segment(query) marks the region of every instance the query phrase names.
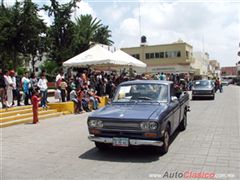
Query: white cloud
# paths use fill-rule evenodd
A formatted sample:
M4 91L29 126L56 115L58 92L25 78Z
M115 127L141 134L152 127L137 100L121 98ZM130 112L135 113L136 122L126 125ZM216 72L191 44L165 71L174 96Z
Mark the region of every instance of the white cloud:
M127 18L129 19L125 19L121 24L120 26L120 30L124 36L125 35L136 37L139 36L139 25L138 21L134 18Z
M72 14L71 20L72 18L73 22L75 19L81 15L91 14L94 18L98 16L96 14L95 12L91 6L89 5L90 4L84 1L80 1L82 2L77 2L76 6L77 4L77 6L75 10Z
M51 25L53 21L52 18L49 17L47 12L43 10L41 10L38 12L38 16L39 15L42 20L43 18L44 24L45 22L47 26L50 26Z
M108 6L104 8L103 12L103 16L107 18L112 21L116 21L121 20L122 17L123 19L124 15L131 9L127 6L125 6L119 7L115 2L112 6Z
M237 60L237 47L240 41L240 4L234 3L179 3L176 2L172 3L141 3L140 11L141 13L141 33L146 36L149 44L161 44L174 42L180 38L192 45L193 45L194 51L202 51L204 45L204 50L210 54L210 58L213 58L219 60L222 66L230 65L234 65ZM118 28L112 32L118 35L113 37L116 44L121 43L122 47L127 46L138 46L140 37L139 34L139 7L136 6L135 8L128 12L128 17L119 21Z

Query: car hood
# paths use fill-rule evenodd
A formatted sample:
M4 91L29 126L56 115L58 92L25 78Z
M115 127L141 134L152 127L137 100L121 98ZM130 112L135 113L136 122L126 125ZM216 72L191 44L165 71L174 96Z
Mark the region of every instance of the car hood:
M98 118L105 118L110 119L108 118L120 119L124 120L124 119L128 120L132 119L143 120L155 118L159 117L160 114L167 109L167 105L165 104L152 104L148 103L144 104L129 104L125 103L127 104L114 104L108 105L92 113L91 113L89 117ZM155 117L150 117L153 116Z

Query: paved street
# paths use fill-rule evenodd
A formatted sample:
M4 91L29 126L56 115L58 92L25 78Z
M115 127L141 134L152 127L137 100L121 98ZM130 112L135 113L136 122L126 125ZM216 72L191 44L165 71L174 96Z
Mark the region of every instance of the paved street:
M117 179L158 179L152 176L160 176L167 172L171 173L188 171L199 172L213 172L221 176L230 176L220 179L240 179L240 87L232 86L224 87L224 93L217 93L214 101L210 100L198 100L190 102L191 107L191 111L188 115L188 126L186 131L179 133L175 133L174 140L170 147L168 154L161 156L157 155L149 148L114 149L106 152L100 152L95 148L94 144L87 139L88 134L86 120L88 114L61 116L62 117L41 121L39 125L26 124L18 125L2 129L2 152L1 156L2 160L2 179L27 179L31 180L38 179Z

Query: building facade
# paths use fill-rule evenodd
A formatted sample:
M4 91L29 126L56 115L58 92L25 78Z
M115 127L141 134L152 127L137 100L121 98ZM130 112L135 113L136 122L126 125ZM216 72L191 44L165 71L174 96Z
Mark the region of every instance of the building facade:
M156 73L160 72L169 73L194 73L194 71L191 66L190 64L192 63L193 59L193 50L192 46L180 40L180 41L173 43L169 44L153 45L149 46L145 44L142 44L142 45L138 47L122 48L123 51L129 54L147 64L147 68L143 70L141 70L150 73Z
M209 63L209 55L208 53L198 52L194 52L193 55L193 62L191 64L192 67L195 71L195 75L198 76L204 77L208 77Z
M210 71L209 72L209 77L213 77L220 78L221 74L220 67L220 63L216 60L210 60L209 63L210 66L212 66L212 70Z
M221 70L221 76L224 78L233 78L237 77L237 66L233 66L229 67L222 67Z

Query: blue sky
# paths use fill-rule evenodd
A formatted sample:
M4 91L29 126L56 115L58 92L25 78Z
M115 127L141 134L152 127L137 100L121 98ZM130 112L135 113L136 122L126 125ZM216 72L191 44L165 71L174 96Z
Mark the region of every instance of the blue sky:
M211 59L215 59L219 61L222 66L233 66L240 59L237 55L237 51L240 50L238 46L240 41L240 0L233 0L229 1L225 0L203 0L199 1L195 0L177 0L173 1L165 0L128 0L117 0L113 1L101 0L84 0L77 4L79 7L73 15L72 19L81 14L91 14L101 20L104 25L108 25L110 30L112 31L112 39L115 43L116 48L138 46L140 42L140 33L146 36L148 45L171 43L180 39L192 45L194 51L205 51L209 53ZM39 5L51 3L47 0L32 0ZM49 25L51 21L44 12L39 13ZM68 2L68 0L59 0L59 2L64 3ZM5 0L5 2L11 3L10 0Z

